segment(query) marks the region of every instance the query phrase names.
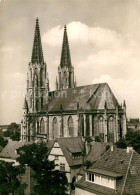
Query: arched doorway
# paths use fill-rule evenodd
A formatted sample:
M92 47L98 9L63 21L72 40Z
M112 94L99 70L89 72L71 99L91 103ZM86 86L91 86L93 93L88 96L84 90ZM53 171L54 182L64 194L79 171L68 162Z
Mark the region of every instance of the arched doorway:
M74 137L74 133L73 120L71 116L68 118L68 136L70 137Z

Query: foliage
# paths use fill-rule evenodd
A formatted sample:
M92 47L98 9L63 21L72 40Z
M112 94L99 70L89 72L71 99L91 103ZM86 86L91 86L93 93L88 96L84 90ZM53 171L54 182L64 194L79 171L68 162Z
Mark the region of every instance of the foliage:
M48 148L47 148L45 143L34 143L30 145L25 145L22 147L17 150L19 151L17 151L20 156L17 159L22 166L23 166L26 164L32 168L34 172L34 178L35 182L34 191L35 193L33 194L40 195L40 194L47 195L66 195L68 185L66 176L64 172L60 172L59 170L55 170L55 166L54 161L49 161L48 158Z
M20 139L20 129L19 125L15 123L12 123L8 126L7 131L4 132L4 137L9 137L14 141L19 141Z
M5 140L1 135L0 137L0 146L3 148L7 145L8 141L9 140Z
M126 148L128 146L132 146L135 151L140 154L140 131L137 131L129 130L126 135L125 138L120 139L116 144L117 147L120 148Z
M7 195L11 194L13 195L15 194L24 195L24 189L26 188L26 184L21 183L21 177L24 172L23 166L22 168L19 164L19 166L13 166L13 162L10 162L0 161L0 194L3 195Z
M101 142L101 141L99 136L95 136L95 142Z
M92 167L92 165L91 161L87 160L84 162L84 166L86 166L87 170L91 165Z
M125 138L121 138L117 143L116 141L116 145L118 148L122 148L125 149L127 147L127 143Z
M110 145L106 145L106 151L110 149Z

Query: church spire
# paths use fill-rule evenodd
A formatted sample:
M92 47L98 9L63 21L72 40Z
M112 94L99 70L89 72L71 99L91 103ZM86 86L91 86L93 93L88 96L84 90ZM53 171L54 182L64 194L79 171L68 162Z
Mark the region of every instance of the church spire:
M68 39L67 32L67 28L65 24L64 29L63 42L62 46L61 59L60 63L60 67L71 67L71 65L72 67L71 62L70 52Z
M42 47L40 34L39 23L38 17L36 20L35 32L34 37L33 47L32 54L31 62L33 63L37 63L35 62L42 64L40 63L44 63L44 61Z

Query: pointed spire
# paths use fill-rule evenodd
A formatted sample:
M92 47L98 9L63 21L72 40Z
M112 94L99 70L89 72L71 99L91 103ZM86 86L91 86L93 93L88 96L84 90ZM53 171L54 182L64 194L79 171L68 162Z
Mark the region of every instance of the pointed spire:
M34 37L33 47L32 54L31 62L33 63L37 63L35 62L39 63L43 63L44 61L42 47L40 34L39 23L38 17L36 20L35 32Z
M27 101L25 96L24 102L23 109L28 109L28 106Z
M65 24L64 29L63 41L62 48L61 57L60 66L63 67L71 67L72 66L71 63L70 51L69 46L67 32L67 28Z
M126 108L126 104L125 99L123 103L123 108Z

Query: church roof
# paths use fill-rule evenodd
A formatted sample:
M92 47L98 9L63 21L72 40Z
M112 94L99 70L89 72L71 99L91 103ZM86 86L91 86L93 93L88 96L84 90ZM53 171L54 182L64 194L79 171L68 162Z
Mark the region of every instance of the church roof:
M118 104L117 100L111 90L107 83L98 83L100 84L95 84L84 86L73 88L66 89L52 92L50 92L49 97L50 95L50 100L46 109L48 109L49 112L55 112L60 111L61 106L63 109L63 111L68 111L77 110L77 106L79 109L80 110L95 110L104 109L104 108L106 104L107 109L115 109Z
M85 180L85 176L76 183L76 186L91 192L93 193L96 192L96 194L107 194L107 195L111 194L115 194L120 195L121 193L124 194L132 194L130 195L136 194L140 194L140 155L134 151L133 150L128 152L127 153L126 149L114 148L113 151L109 150L105 153L101 157L90 169L89 171L92 171L93 173L98 172L98 174L103 175L114 177L122 177L116 180L116 191L107 187L102 186L94 183L88 184L90 183Z
M41 39L39 25L39 21L37 17L36 22L35 30L34 39L33 46L32 55L31 62L33 63L37 63L35 62L39 63L43 63L44 61L42 48Z
M60 66L63 67L68 67L72 66L71 63L71 59L69 45L68 39L66 26L65 25L64 30L63 41L61 55Z

